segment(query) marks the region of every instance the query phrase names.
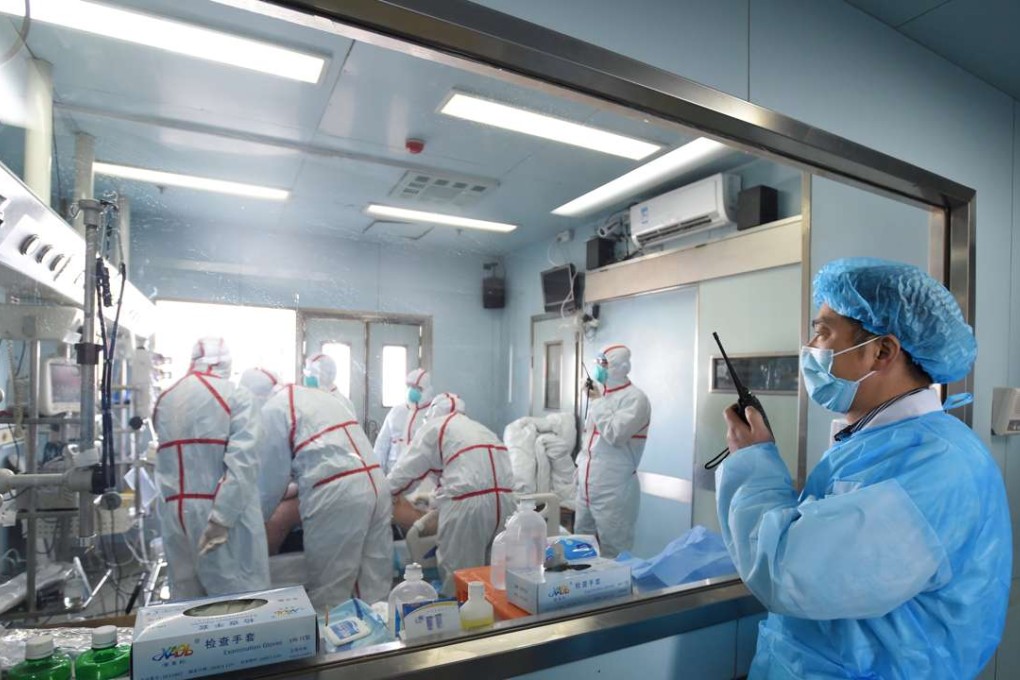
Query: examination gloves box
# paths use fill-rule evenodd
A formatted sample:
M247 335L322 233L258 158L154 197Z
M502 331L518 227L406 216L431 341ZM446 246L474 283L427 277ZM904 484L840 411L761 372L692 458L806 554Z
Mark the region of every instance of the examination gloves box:
M139 680L158 680L202 677L316 655L318 638L316 614L303 588L296 586L265 591L206 598L147 607L139 611L135 627L132 654L132 678Z
M631 571L629 566L604 558L595 558L581 562L573 562L561 571L545 570L543 575L541 571L508 569L506 573L506 590L508 602L532 614L538 614L630 595L631 591Z

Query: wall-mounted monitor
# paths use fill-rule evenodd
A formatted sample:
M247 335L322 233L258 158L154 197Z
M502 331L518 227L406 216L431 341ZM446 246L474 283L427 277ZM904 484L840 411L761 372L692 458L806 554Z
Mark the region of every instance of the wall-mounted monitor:
M581 307L584 274L577 272L573 264L569 264L542 271L541 273L545 312L555 312L572 313Z

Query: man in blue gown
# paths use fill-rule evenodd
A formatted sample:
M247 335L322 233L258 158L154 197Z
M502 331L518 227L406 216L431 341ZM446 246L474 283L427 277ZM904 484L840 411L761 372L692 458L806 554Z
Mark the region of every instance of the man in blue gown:
M746 425L731 408L725 414L731 455L716 472L718 512L725 542L744 582L771 613L761 626L750 678L973 678L990 659L1001 639L1009 595L1012 548L1009 510L1000 470L981 441L964 423L946 413L932 384L961 380L972 370L977 344L950 292L916 266L867 258L830 261L814 280L814 337L801 351L801 372L809 395L818 404L846 416L849 423L810 474L802 493L797 494L771 435L757 411L746 409Z

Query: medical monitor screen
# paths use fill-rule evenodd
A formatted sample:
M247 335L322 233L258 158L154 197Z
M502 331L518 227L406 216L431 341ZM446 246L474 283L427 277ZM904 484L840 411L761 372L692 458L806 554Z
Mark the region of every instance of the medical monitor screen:
M541 273L545 312L553 312L572 313L580 307L581 293L583 286L583 274L576 272L574 265L569 264L544 271Z
M49 366L49 374L50 394L53 404L76 404L80 401L81 379L79 367L75 364L51 362Z

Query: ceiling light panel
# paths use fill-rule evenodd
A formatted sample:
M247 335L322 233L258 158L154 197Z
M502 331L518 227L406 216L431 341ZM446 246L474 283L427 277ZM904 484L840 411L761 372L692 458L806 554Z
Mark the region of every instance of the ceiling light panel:
M289 191L280 189L209 178L172 173L128 166L119 165L97 161L92 165L95 174L140 181L162 186L173 186L260 199L282 201L289 197Z
M442 114L578 147L589 149L633 160L641 160L661 149L659 145L607 131L471 95L455 92L440 109Z
M197 25L84 0L47 0L30 4L31 21L53 24L106 37L164 50L175 53L308 83L317 83L325 66L324 58ZM24 18L25 0L0 0L0 13Z
M515 230L518 225L476 219L438 213L374 204L369 204L365 210L367 214L377 217L385 218L407 222L435 224L488 231L507 233Z

